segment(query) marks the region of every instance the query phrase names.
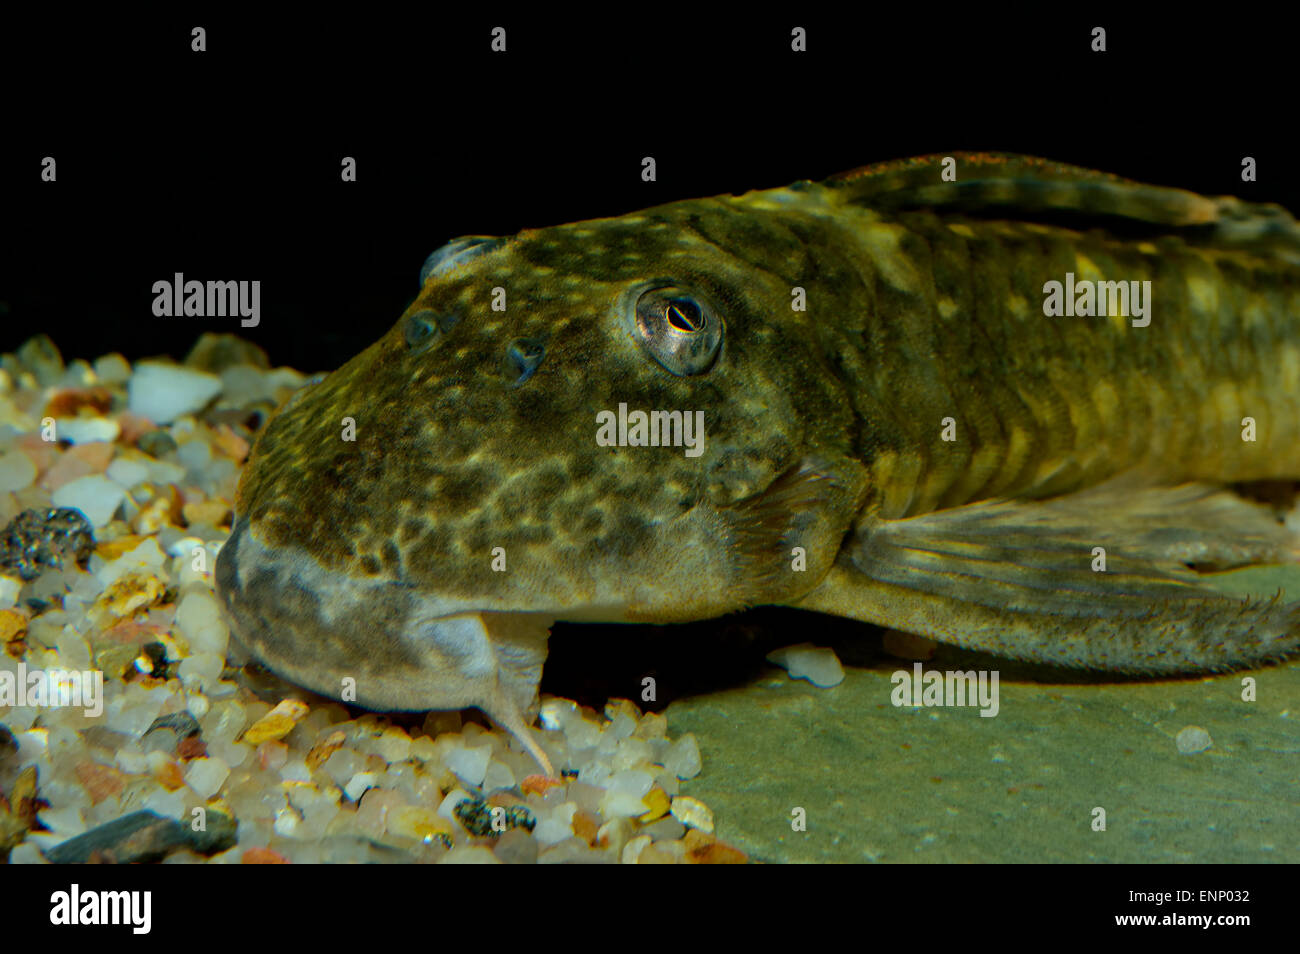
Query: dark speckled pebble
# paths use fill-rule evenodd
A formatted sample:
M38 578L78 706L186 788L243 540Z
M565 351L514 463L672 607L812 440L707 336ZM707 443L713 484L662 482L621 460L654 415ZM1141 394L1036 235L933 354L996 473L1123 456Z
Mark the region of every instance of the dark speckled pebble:
M458 803L452 811L471 834L481 837L495 837L502 833L492 829L492 809L483 798L469 798ZM535 815L522 804L506 807L504 819L507 830L519 828L530 832L534 830L536 823Z
M80 511L72 508L52 508L43 510L27 510L15 517L0 533L0 571L16 572L24 581L31 581L48 569L59 568L70 555L79 564L84 564L89 558L95 543L92 526Z
M176 850L187 849L202 855L209 856L233 847L236 842L236 820L222 813L213 811L206 812L206 830L196 832L188 825L144 809L99 826L81 835L64 842L45 853L48 860L56 864L98 862L126 864L159 861Z
M187 711L181 711L156 718L141 737L159 729L170 729L174 731L178 738L186 738L201 733L200 725L191 713Z
M178 445L166 430L158 429L144 434L137 440L137 445L140 450L152 457L159 459L176 450Z

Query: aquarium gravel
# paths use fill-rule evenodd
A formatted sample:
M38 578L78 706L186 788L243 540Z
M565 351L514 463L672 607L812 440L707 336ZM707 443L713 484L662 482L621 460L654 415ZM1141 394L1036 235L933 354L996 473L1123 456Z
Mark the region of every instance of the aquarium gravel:
M11 862L164 860L169 863L398 862L517 862L725 863L746 861L744 854L714 839L711 809L680 786L701 772L701 752L690 733L670 740L665 716L614 699L600 713L562 698L543 697L538 733L561 778L546 778L513 738L457 711L395 716L364 712L296 689L248 666L213 595L213 561L228 533L238 477L256 430L307 378L288 368L273 369L260 349L231 335L204 335L184 362L129 362L118 354L65 364L53 342L41 335L0 360L0 521L7 543L0 553L0 693L0 761L0 855ZM85 673L77 700L67 682Z

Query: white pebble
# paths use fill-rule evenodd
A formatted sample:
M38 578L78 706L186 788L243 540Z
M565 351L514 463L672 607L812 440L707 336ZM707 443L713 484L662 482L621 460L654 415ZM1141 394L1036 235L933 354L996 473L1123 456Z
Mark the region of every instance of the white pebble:
M1212 747L1213 741L1210 735L1204 728L1190 724L1178 732L1175 741L1179 752L1183 754L1196 754L1204 751Z
M102 527L109 522L125 498L125 492L119 484L101 475L90 475L71 481L55 490L51 498L55 507L68 507L80 510L95 529Z
M249 714L238 702L219 705L210 709L210 716L202 721L202 733L205 740L212 743L234 741L249 722Z
M714 819L712 811L702 802L697 799L686 796L677 796L671 800L671 814L683 824L698 829L707 833L712 833L714 828Z
M456 846L437 862L441 864L501 864L500 860L495 856L489 848L480 845Z
M606 728L600 735L596 745L596 753L606 759L613 755L617 749L620 740L610 731Z
M253 748L245 743L226 740L213 743L209 750L209 754L220 758L232 768L236 768L243 764L253 752Z
M154 362L142 362L137 366L128 386L128 410L159 424L169 423L182 415L200 410L221 391L221 378L191 368Z
M115 755L115 761L119 769L126 774L145 774L148 770L148 760L144 753L126 748L120 748Z
M109 384L126 382L130 378L131 370L130 365L120 353L110 353L99 358L95 361L93 367L96 376L101 383Z
M4 709L4 724L14 733L25 731L32 729L41 710L34 706L15 706ZM7 658L0 659L0 670L15 672Z
M283 837L294 837L299 827L299 817L293 809L285 808L279 810L276 814L274 825L274 830Z
M187 474L185 468L169 461L151 460L148 464L150 482L160 485L171 483L181 483Z
M192 759L184 776L187 785L199 796L206 799L217 793L229 775L229 766L219 758L209 757Z
M632 768L640 764L651 762L653 757L652 749L649 743L641 739L628 737L622 739L611 763L614 770L619 771Z
M404 761L411 756L411 739L403 730L397 727L388 727L375 742L374 747L378 754L389 763L396 763Z
M280 777L287 782L309 782L311 778L311 771L302 758L288 760L280 770Z
M336 803L322 795L320 797L304 805L295 804L303 816L298 828L300 838L319 838L323 837L328 826L339 814L339 809ZM308 786L298 786L300 790Z
M105 714L112 730L138 738L152 723L157 716L168 694L166 687L160 687L161 691L130 692L109 698L105 708Z
M632 735L637 725L636 720L624 712L620 711L614 716L609 725L604 731L609 734L615 739L622 740Z
M641 797L626 791L611 790L606 792L600 803L600 814L607 819L640 816L646 812L647 808Z
M155 537L150 536L134 548L111 562L105 563L96 568L97 557L92 557L91 569L104 587L109 586L126 573L139 570L158 570L162 568L166 559ZM161 576L156 572L150 575Z
M697 742L692 733L686 733L670 746L664 761L665 767L680 779L691 779L698 775L702 767L700 754Z
M19 450L14 450L0 455L0 493L21 490L31 485L36 477L37 471L34 463L28 455Z
M656 775L655 781L670 797L679 793L680 787L679 780L675 773L666 770Z
M649 836L643 835L639 835L628 842L623 848L620 860L622 864L636 864L642 850L650 844L652 840Z
M39 811L37 817L45 826L62 839L78 835L86 832L86 824L81 811L73 807L66 808L49 808Z
M491 746L480 746L473 748L461 748L453 749L446 754L445 761L447 767L469 786L477 787L482 785L491 756Z
M585 784L597 786L602 786L611 774L611 769L604 761L593 759L580 766L578 780Z
M574 836L572 828L572 819L579 807L573 802L566 802L557 806L547 815L540 818L533 834L540 846L545 847L563 841Z
M210 653L225 657L229 634L216 599L207 590L195 590L184 595L178 605L175 618L178 626L188 642L193 653Z
M633 823L626 817L616 817L600 826L597 832L596 843L616 855L620 855L623 849L633 835Z
M766 656L768 661L787 670L792 679L803 678L820 687L827 688L837 685L843 680L844 674L840 663L832 649L812 646L809 642L775 650Z
M351 801L359 802L363 794L369 789L375 787L379 777L378 773L368 772L354 774L344 787L344 792Z
M301 386L305 377L287 368L265 371L250 365L231 365L221 371L224 398L228 403L238 406L244 406L260 400L274 400L277 389L283 386L294 388Z
M180 819L186 815L186 807L184 793L179 789L170 793L159 785L151 791L141 804L141 808L153 811L160 815L171 818Z
M49 864L34 843L28 842L23 842L11 850L8 860L10 864Z
M67 367L55 386L61 388L78 388L87 387L94 383L93 373L90 364L83 359L73 359L67 363Z
M211 462L212 454L210 446L204 440L193 440L179 446L177 457L182 465L194 471L202 471Z
M656 841L677 841L684 837L686 830L685 826L673 816L669 815L663 817L652 823L641 828L641 832Z
M487 768L482 785L483 791L488 792L500 789L508 789L513 787L516 782L514 774L509 767L493 759Z
M582 717L575 717L565 724L564 729L566 740L571 751L575 751L596 746L601 736L600 727Z
M89 669L91 660L90 648L84 639L70 626L65 626L57 639L56 646L60 666L66 669L84 671Z
M326 760L322 767L327 775L339 785L343 785L355 775L364 765L364 759L351 749L347 748L340 748L332 753Z
M631 794L638 800L645 796L653 785L653 776L649 772L633 769L629 769L615 773L609 777L604 786L609 792L619 792Z
M176 671L182 683L187 688L196 688L210 693L219 681L225 663L224 656L205 652L186 657Z
M460 787L455 787L444 797L437 810L437 814L448 820L459 822L454 813L454 807L462 801L471 797L467 791Z
M0 575L0 608L9 608L16 605L18 597L23 585L20 579L8 576Z
M48 745L48 730L41 728L15 733L15 737L19 745L18 758L19 764L25 764L44 760Z
M167 553L174 558L178 558L186 562L192 561L195 549L204 547L204 543L200 538L192 536L182 536L177 538L171 543L167 545Z
M570 700L557 698L548 698L540 706L539 721L543 729L554 731L563 730L573 718L577 718L577 704Z
M76 444L96 442L111 442L116 440L120 433L120 426L116 420L100 417L78 417L74 418L57 418L55 432L58 438Z
M110 464L106 472L106 476L124 488L128 490L147 480L150 472L149 464L145 461L132 457L117 457Z

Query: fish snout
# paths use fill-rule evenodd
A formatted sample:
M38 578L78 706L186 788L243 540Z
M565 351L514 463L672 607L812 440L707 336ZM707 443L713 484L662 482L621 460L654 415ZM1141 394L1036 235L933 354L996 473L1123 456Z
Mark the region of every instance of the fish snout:
M246 515L240 515L218 556L215 571L217 591L231 619L233 636L261 662L294 684L378 711L417 711L478 707L519 738L549 774L551 764L527 729L526 717L534 710L552 617L529 613L482 612L451 607L406 582L361 577L326 567L300 547L267 547Z

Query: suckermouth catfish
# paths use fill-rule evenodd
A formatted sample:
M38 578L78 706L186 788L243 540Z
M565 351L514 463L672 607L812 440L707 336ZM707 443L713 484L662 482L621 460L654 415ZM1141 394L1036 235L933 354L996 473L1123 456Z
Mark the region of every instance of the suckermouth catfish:
M1297 539L1270 510L1230 490L1229 483L1300 479L1300 228L1283 208L1141 184L1040 159L998 154L956 154L884 163L813 184L668 204L625 216L447 243L425 262L419 296L386 335L325 379L297 393L263 430L241 480L233 530L217 561L217 583L239 639L272 669L298 684L384 711L478 707L518 737L552 775L547 757L529 731L550 627L556 620L667 623L710 618L756 604L782 604L850 617L1009 657L1071 667L1154 674L1223 670L1274 661L1300 646L1300 602L1218 596L1200 578L1208 571L1297 560ZM699 420L695 455L678 430Z

